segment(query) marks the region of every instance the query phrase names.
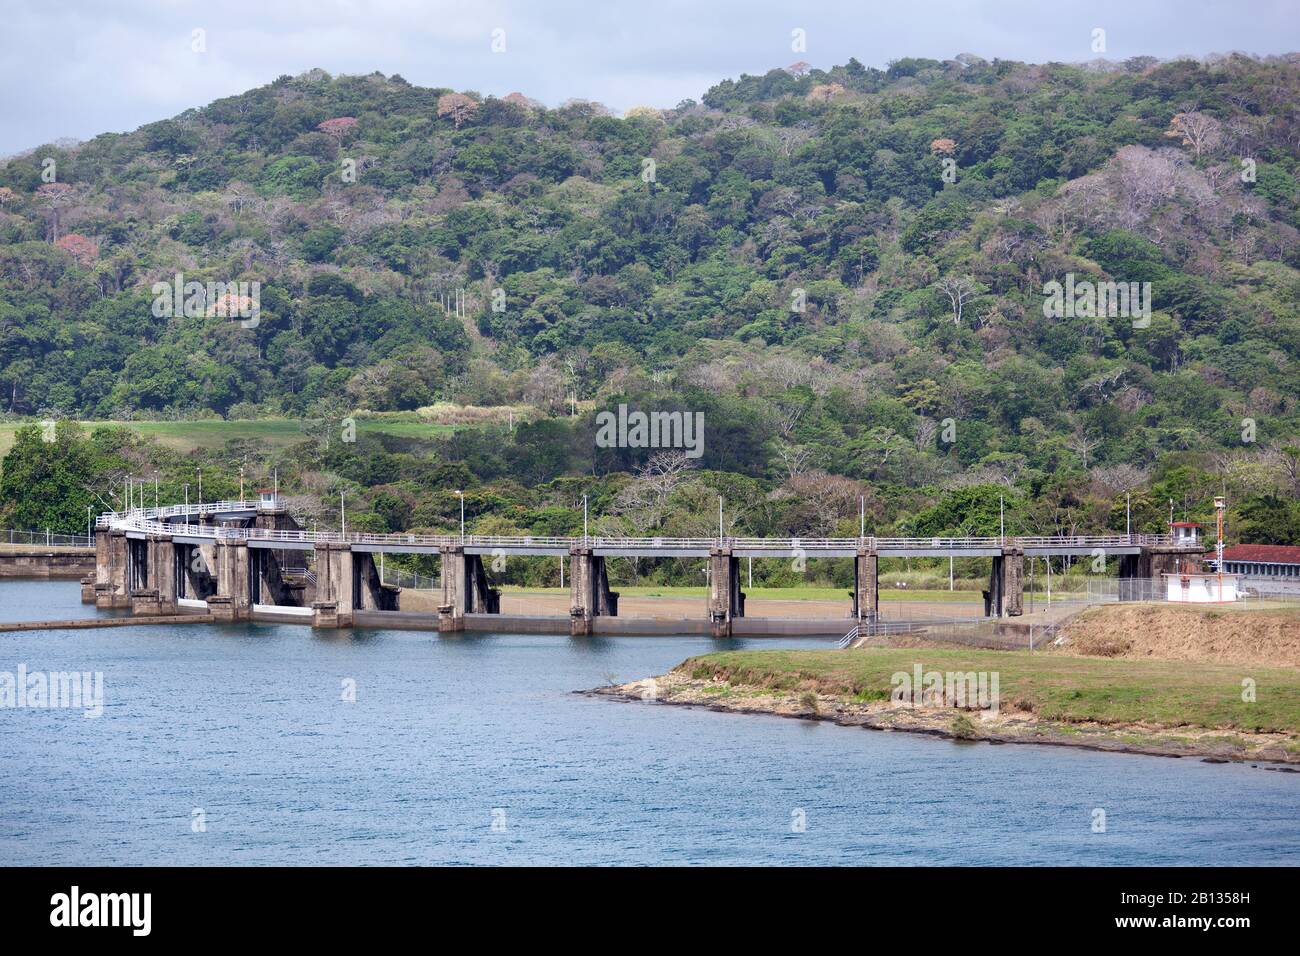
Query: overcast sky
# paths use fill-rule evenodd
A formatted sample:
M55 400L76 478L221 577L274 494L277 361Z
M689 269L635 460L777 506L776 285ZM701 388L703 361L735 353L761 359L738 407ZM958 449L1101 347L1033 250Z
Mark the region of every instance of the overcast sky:
M769 70L801 59L825 68L854 56L871 67L905 56L948 58L962 52L1036 62L1229 52L1282 53L1300 49L1300 0L910 0L807 0L458 0L231 0L219 3L154 0L6 0L0 45L0 156L69 136L81 140L105 131L124 131L316 66L334 73L398 73L413 83L501 95L518 90L551 106L573 97L595 99L617 110L640 104L670 107L701 94L719 79ZM1093 30L1105 29L1106 53L1093 52ZM806 34L806 52L792 51L792 30ZM503 30L505 53L492 50L494 30ZM194 52L194 31L203 29L206 52Z

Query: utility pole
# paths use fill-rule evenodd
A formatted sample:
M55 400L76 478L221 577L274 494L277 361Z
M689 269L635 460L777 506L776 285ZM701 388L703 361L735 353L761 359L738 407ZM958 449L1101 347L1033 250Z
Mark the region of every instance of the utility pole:
M719 494L718 501L719 531L719 547L721 547L723 543L723 497Z
M1004 506L1004 498L1001 494L999 500L1000 524L1000 533L1001 545L1005 548L1005 529Z
M1131 493L1126 493L1126 536L1130 545L1132 536L1131 527Z
M340 495L341 532L343 538L346 539L346 520L344 496L345 493L341 490Z
M583 505L583 526L584 532L583 536L584 548L588 543L588 495L585 493L582 497Z
M464 494L462 489L455 492L460 500L460 542L463 547L465 537L465 524L464 501Z
M1224 496L1215 496L1214 503L1216 514L1217 531L1216 554L1218 589L1218 601L1223 602L1223 596L1224 526L1224 516L1226 501Z

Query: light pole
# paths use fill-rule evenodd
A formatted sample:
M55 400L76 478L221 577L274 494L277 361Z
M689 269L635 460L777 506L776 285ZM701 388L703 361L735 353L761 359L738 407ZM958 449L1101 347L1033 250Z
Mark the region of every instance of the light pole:
M464 494L462 490L455 490L460 500L460 542L463 546L465 539L465 523L464 500Z
M91 506L87 506L88 536L88 543L93 539L93 531L92 508Z
M239 468L240 488L240 494L239 499L242 503L245 499L245 495L244 478L245 474L243 465Z
M1214 500L1217 528L1216 558L1218 581L1218 601L1223 602L1224 520L1224 514L1226 501L1223 496L1216 496Z
M344 500L345 494L342 490L340 496L341 531L342 537L346 540L346 525L345 502Z
M582 495L583 509L584 547L588 545L588 494Z
M196 467L198 500L199 507L201 508L203 503L202 490L202 481L201 466Z
M1126 493L1126 535L1130 544L1131 544L1131 493Z
M1005 529L1004 506L1004 498L1001 494L999 500L1000 524L1000 533L1001 545L1005 548Z
M189 485L188 483L184 483L184 491L185 505L188 514L189 501L189 497L188 493ZM188 524L188 516L186 520Z
M723 497L719 494L718 501L719 535L719 547L721 547L723 543Z

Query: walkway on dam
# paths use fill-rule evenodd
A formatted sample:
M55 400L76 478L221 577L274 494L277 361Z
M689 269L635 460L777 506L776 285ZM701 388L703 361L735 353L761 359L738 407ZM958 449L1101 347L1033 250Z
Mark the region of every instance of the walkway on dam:
M606 631L618 615L618 593L609 588L606 560L610 558L706 558L710 564L707 619L700 624L716 637L749 631L738 563L742 558L779 559L844 558L855 562L851 609L844 621L870 628L879 620L879 559L935 557L990 558L989 588L983 594L985 617L1016 617L1023 613L1025 556L1119 556L1121 578L1152 577L1203 551L1168 535L1139 534L1074 536L785 538L718 537L714 538L375 534L302 530L272 495L257 501L221 501L104 513L96 524L96 576L84 581L83 597L105 607L129 607L138 614L164 614L189 609L209 612L218 620L243 620L258 612L323 627L350 626L376 614L399 611L399 589L381 581L373 555L385 553L439 554L442 565L442 593L435 620L439 631L463 630L481 616L500 615L500 591L492 586L483 558L499 556L561 556L569 560L570 603L568 620L557 618L552 625L576 635ZM295 552L311 552L314 569L306 569L306 559L288 560Z

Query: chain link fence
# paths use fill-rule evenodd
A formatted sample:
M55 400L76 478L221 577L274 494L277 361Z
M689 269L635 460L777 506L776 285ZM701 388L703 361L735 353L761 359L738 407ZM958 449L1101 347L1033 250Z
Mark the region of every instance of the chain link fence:
M0 530L0 543L15 546L94 548L94 537L89 535L73 535L52 533L48 531L30 531L11 529Z

